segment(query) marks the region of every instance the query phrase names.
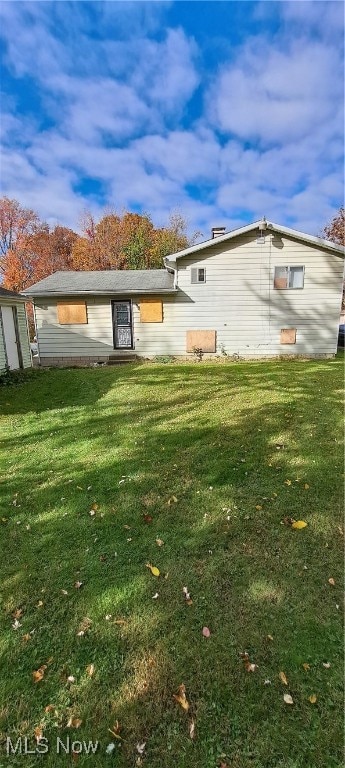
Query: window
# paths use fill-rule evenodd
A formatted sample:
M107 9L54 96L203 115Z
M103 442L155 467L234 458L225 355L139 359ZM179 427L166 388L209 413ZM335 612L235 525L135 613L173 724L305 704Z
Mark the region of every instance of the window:
M287 266L277 267L276 265L274 275L274 288L279 289L302 289L304 286L304 266Z
M191 271L191 282L192 284L199 283L205 283L206 281L206 269L204 268L192 268Z

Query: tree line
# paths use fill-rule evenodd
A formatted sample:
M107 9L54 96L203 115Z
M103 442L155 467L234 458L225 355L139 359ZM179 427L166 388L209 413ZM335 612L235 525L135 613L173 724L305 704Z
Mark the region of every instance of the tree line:
M187 232L187 221L179 214L171 215L166 227L156 228L148 214L139 214L126 211L120 214L113 211L106 212L98 221L89 211L84 214L81 224L81 234L61 225L50 226L33 210L23 206L16 200L3 197L0 201L0 285L19 292L56 271L63 270L78 270L145 269L162 268L164 257L193 244L201 233L195 233L191 238ZM343 206L332 221L324 227L321 234L324 238L345 246L345 212Z
M187 221L179 214L172 214L166 226L159 228L155 227L149 215L126 212L120 214L112 211L105 213L98 221L89 211L83 215L80 233L61 225L50 226L41 220L34 210L22 206L18 201L3 197L0 201L0 283L5 287L19 292L54 272L61 270L78 270L145 269L162 268L164 257L192 244L198 236L196 232L191 238L187 233Z

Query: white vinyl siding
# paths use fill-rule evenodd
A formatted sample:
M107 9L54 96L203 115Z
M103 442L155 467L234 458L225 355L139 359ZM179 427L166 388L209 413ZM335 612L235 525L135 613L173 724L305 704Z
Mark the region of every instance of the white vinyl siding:
M17 312L18 328L20 343L22 357L23 367L28 369L32 364L30 346L28 332L25 304L21 303L17 305Z

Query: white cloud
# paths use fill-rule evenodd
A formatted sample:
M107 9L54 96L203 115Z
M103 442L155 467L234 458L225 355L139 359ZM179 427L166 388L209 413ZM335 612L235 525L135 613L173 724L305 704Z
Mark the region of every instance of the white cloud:
M312 132L319 124L334 119L334 103L342 100L341 60L337 51L324 43L309 41L305 39L293 40L284 49L260 37L250 41L240 53L236 60L223 68L212 88L213 97L210 116L215 126L225 133L233 134L244 140L258 141L264 146L271 143L284 143L299 140Z

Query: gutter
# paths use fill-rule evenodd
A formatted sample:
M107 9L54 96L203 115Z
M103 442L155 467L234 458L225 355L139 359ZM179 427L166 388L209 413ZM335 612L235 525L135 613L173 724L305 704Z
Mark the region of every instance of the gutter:
M38 298L59 298L81 296L89 297L96 296L102 296L109 297L113 296L157 295L173 294L177 292L176 287L168 289L161 289L143 290L139 289L133 290L128 290L124 289L120 291L82 291L62 292L28 293L26 295L27 297L24 301L34 300Z

